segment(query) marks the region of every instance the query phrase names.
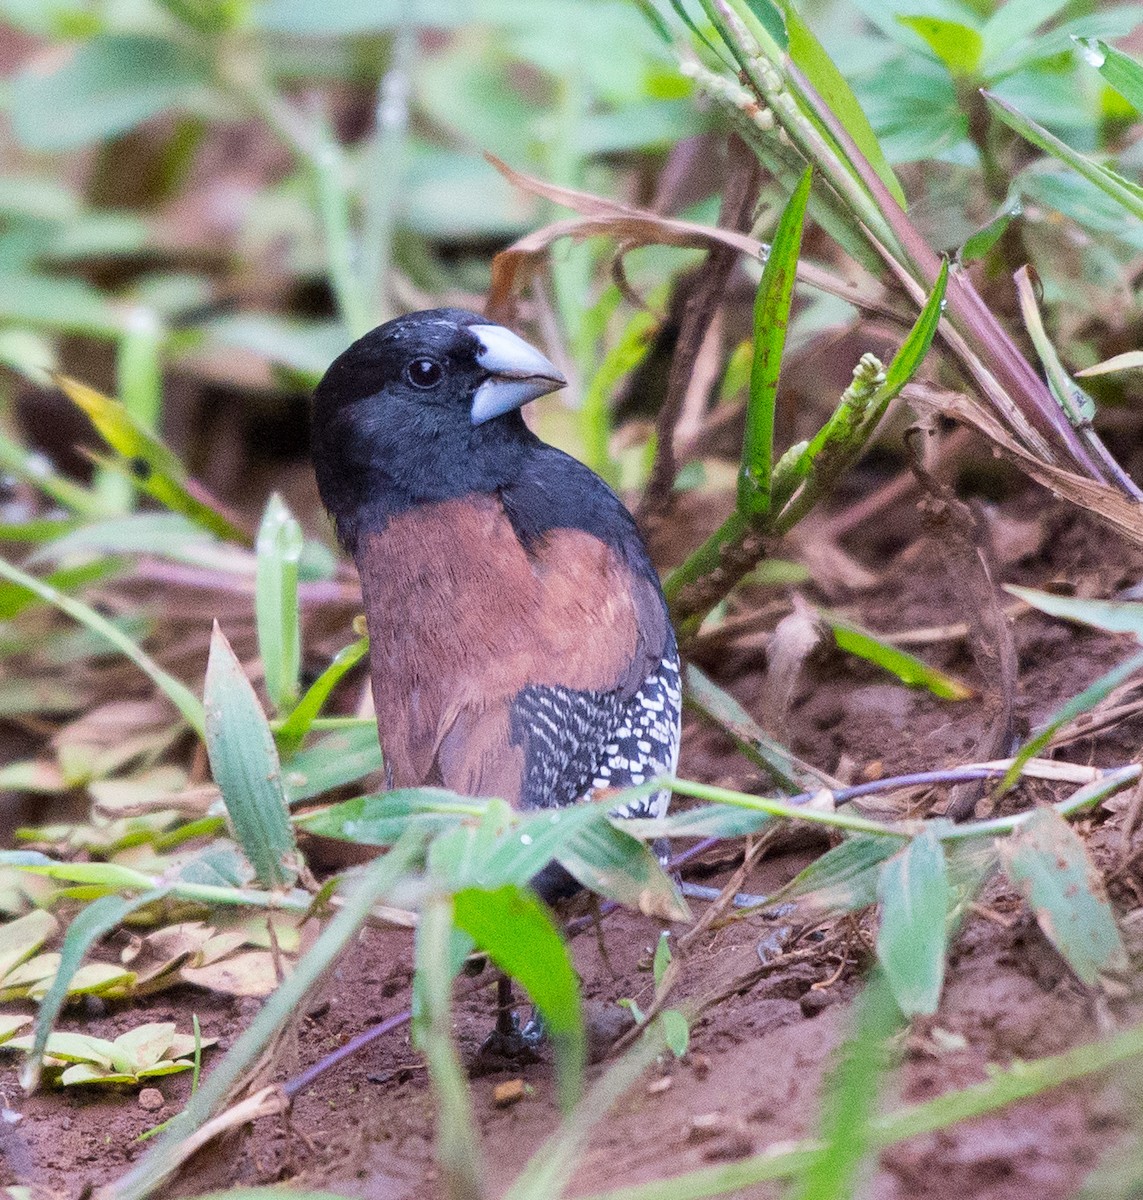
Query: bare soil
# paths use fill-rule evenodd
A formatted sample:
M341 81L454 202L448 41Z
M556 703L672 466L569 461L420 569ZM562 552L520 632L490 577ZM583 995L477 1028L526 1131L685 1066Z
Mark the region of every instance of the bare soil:
M821 1081L847 1025L871 947L870 921L850 917L802 930L754 984L708 1011L696 1026L686 1058L660 1064L597 1129L569 1194L584 1195L741 1157L814 1131ZM370 1200L435 1196L432 1109L423 1065L404 1028L377 1041L298 1096L289 1119L266 1119L201 1151L167 1195L191 1195L231 1185L288 1180ZM1133 1018L1134 999L1109 1000L1078 985L1014 893L993 882L953 945L945 992L938 1016L911 1029L886 1104L926 1099L985 1078L989 1066L1053 1053L1100 1036ZM1069 1087L885 1152L868 1194L882 1200L953 1197L957 1200L1050 1200L1069 1197L1126 1130L1125 1103L1114 1081ZM782 731L799 755L852 780L972 761L984 735L988 704L981 700L953 704L902 686L874 668L820 648L803 669ZM190 1088L186 1075L159 1081L165 1107L146 1112L134 1096L77 1089L22 1097L12 1069L0 1073L1 1096L22 1118L0 1133L4 1183L32 1184L47 1196L77 1200L92 1186L117 1176L142 1152L138 1134L178 1111ZM965 596L910 502L847 535L843 548L872 577L861 590L825 577L814 596L878 631L950 626L968 619ZM1003 580L1105 595L1139 580L1143 558L1088 520L1045 503L1043 494L1022 491L986 515ZM360 1031L409 1005L411 937L405 930L368 930L276 1051L270 1077L286 1080ZM1017 719L1026 730L1131 650L1123 641L1025 613L1014 622L1020 663ZM473 1077L473 1088L493 1193L504 1189L558 1121L550 1061ZM650 954L661 926L644 916L621 911L601 924L606 961L590 931L573 944L587 999L606 1008L625 996L646 1004L651 994ZM69 1012L63 1026L107 1036L146 1020L174 1019L185 1029L193 1012L225 1050L258 1007L187 988L126 1006ZM749 969L774 925L754 916L701 935L685 954L680 993L698 994ZM1114 875L1112 892L1122 916L1140 908L1143 884L1134 854L1143 835L1125 833L1123 807L1080 823L1101 866ZM702 665L757 715L767 711L765 639L746 636L700 650ZM682 775L762 789L762 782L722 735L691 720L685 733ZM763 857L743 886L750 892L770 893L825 848L826 841L796 832ZM1068 746L1061 756L1107 766L1137 755L1143 724L1138 716ZM462 1051L472 1063L493 1018L493 990L462 978L455 1017ZM918 649L919 654L989 694L963 639L950 635ZM687 869L688 876L706 883L726 881L742 850L730 845ZM527 1084L523 1100L504 1110L493 1105L493 1088L517 1076ZM1064 794L1041 783L1018 790L1004 805L1026 807ZM918 812L943 805L948 793L940 789L899 800ZM785 594L772 589L749 594L759 610Z

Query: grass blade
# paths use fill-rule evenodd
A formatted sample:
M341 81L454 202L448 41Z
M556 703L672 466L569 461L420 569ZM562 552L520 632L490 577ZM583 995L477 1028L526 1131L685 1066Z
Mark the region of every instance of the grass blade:
M877 939L877 952L888 988L905 1017L936 1012L943 984L947 941L947 917L951 896L943 848L933 829L927 828L902 851L888 860L881 870L878 887L881 916Z
M416 968L413 1005L415 1039L426 1059L435 1098L437 1158L442 1173L446 1200L484 1200L482 1159L467 1080L452 1037L451 1000L452 983L461 962L457 961L452 899L447 894L437 893L423 906L416 936Z
M983 94L992 112L1003 122L1035 146L1066 164L1122 206L1137 219L1143 218L1143 188L1108 168L1096 163L1073 149L1047 130L992 93L984 90Z
M1143 65L1130 56L1099 39L1075 39L1084 58L1099 71L1105 82L1138 111L1143 113Z
M581 1011L578 980L565 945L545 906L527 889L509 885L492 891L469 888L456 893L453 899L455 922L496 965L522 985L541 1014L554 1043L560 1101L566 1112L579 1099L586 1056L586 1040Z
M216 505L192 493L186 471L178 457L133 417L122 404L79 382L64 376L56 376L57 386L88 416L103 439L122 459L125 467L140 488L170 510L181 513L223 539L249 545L250 536Z
M366 636L340 650L329 665L311 685L288 716L276 728L276 738L283 753L288 754L297 749L332 692L348 672L368 654L369 641Z
M802 236L806 206L812 183L812 172L807 168L783 212L773 238L754 303L754 351L738 490L738 510L749 517L764 515L770 507L775 405Z
M572 1112L532 1157L505 1195L503 1200L548 1200L563 1195L563 1189L594 1128L636 1083L645 1071L665 1049L665 1038L661 1021L657 1020L650 1024L636 1044L606 1071Z
M119 628L89 606L78 600L65 594L0 558L0 576L20 585L54 606L71 618L102 637L123 654L148 676L200 736L205 736L205 716L202 704L183 683L166 672Z
M845 129L849 136L897 202L903 208L907 207L906 197L880 145L875 133L850 86L807 24L801 19L793 4L788 1L782 5L789 41L790 56L820 98ZM803 96L811 120L815 118L813 105ZM830 136L823 123L815 121L823 135Z
M1051 716L1042 729L1022 746L999 784L999 792L1006 791L1015 784L1025 763L1038 755L1052 740L1059 729L1092 709L1133 674L1143 668L1143 652L1140 652L1111 669L1063 705Z
M836 787L836 781L800 759L780 743L769 737L732 695L716 685L691 663L684 666L684 697L687 704L730 736L741 753L750 761L767 772L781 788L791 794L821 786Z
M388 854L368 865L337 915L332 919L289 976L267 1000L248 1028L240 1035L221 1062L215 1065L180 1115L173 1119L167 1130L124 1176L100 1191L100 1200L141 1200L158 1190L183 1159L185 1141L206 1123L274 1037L296 1015L305 998L364 923L374 905L385 898L408 873L422 848L420 836L412 834L400 841Z
M797 899L799 911L810 915L854 911L876 903L881 865L898 851L900 845L887 838L854 835L847 838L811 863L769 899L772 904Z
M1128 958L1099 874L1089 859L1083 841L1060 815L1045 807L1038 810L998 847L1005 871L1031 907L1042 930L1086 986L1096 985L1104 973L1122 973L1128 969Z
M381 769L383 764L375 723L371 722L364 726L335 731L323 737L293 756L287 764L283 781L284 792L290 806L353 782Z
M841 1052L841 1059L830 1079L823 1103L821 1122L822 1147L799 1174L798 1183L792 1194L795 1200L846 1200L857 1195L863 1176L871 1165L876 1143L873 1125L882 1077L885 1071L886 1043L900 1025L900 1015L892 999L891 988L882 977L875 975L857 1002L854 1027Z
M919 658L883 641L870 632L827 612L822 616L832 631L839 648L885 669L907 685L924 687L939 698L952 701L962 701L970 698L975 694L972 689L956 678L929 665Z
M205 681L206 743L213 776L219 786L235 836L264 886L289 886L297 876L292 862L297 850L288 815L277 749L270 728L252 687L230 645L215 622Z
M297 699L300 673L301 641L300 616L298 601L298 566L304 543L301 527L278 494L274 492L267 503L256 540L256 571L255 610L259 650L265 674L266 691L276 710L282 711L293 706Z

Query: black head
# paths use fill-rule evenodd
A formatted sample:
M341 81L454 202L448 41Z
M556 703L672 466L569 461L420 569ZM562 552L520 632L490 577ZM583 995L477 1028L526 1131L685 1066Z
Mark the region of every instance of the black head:
M312 452L321 497L335 518L342 541L352 550L359 531L416 502L447 499L474 491L494 491L512 478L521 452L534 441L519 415L520 405L565 385L563 377L544 356L507 329L466 310L444 308L415 313L386 323L355 342L331 365L314 393Z

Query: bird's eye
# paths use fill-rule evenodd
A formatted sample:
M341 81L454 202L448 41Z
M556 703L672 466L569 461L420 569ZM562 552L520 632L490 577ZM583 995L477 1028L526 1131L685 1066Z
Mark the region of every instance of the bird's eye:
M444 372L441 364L429 357L414 359L407 367L405 373L407 381L415 387L422 389L429 389L434 387L441 381Z

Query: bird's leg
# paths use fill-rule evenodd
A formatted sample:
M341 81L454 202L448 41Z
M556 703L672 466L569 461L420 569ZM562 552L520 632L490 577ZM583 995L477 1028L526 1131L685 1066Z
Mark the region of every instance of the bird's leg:
M495 1029L495 1033L503 1038L510 1038L516 1036L519 1032L518 1020L514 1011L514 999L511 981L507 975L501 974L497 982L497 1015Z
M495 1028L482 1045L478 1057L485 1060L505 1059L515 1063L539 1061L537 1050L543 1036L543 1027L535 1013L522 1030L514 1010L514 1000L512 984L508 976L501 974L497 981L497 1014Z

